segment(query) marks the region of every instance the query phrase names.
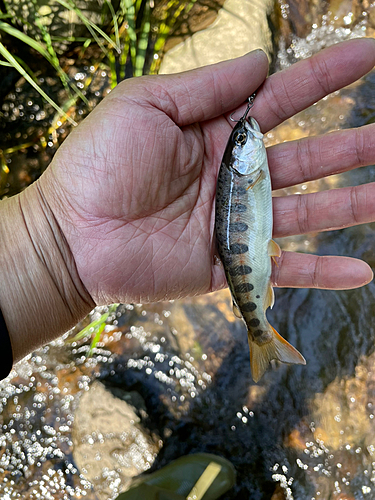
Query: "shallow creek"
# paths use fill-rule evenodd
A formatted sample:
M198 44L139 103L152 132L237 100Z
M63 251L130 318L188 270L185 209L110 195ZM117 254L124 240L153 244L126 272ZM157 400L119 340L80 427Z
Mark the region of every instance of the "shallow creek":
M198 451L216 453L230 459L237 471L237 484L225 499L351 500L375 498L375 286L372 282L360 290L340 291L276 289L276 304L268 316L272 325L303 353L307 361L307 366L272 366L258 385L251 381L245 326L232 315L229 293L225 291L187 300L147 305L121 305L110 318L102 339L91 358L86 358L91 339L73 343L65 342L71 333L35 352L17 365L9 378L0 383L0 499L113 499L130 484L132 478L150 469L156 470L179 456ZM278 4L279 13L273 65L276 71L335 42L355 36L373 36L374 7L364 2L305 3L296 14L293 4ZM375 75L374 71L352 86L329 96L267 135L267 144L370 123L375 120ZM362 258L375 268L375 224L368 224L353 228L278 240L282 249L323 254L340 254ZM374 179L375 167L371 166L274 193L278 196L366 183ZM104 311L98 307L92 314L93 320Z

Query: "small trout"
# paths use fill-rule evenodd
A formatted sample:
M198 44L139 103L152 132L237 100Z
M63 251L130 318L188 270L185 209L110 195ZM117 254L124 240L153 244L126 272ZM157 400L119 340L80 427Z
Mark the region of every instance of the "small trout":
M274 305L274 294L271 282L271 259L281 255L280 247L272 239L273 218L272 213L272 189L266 151L258 123L250 116L250 124L246 118L250 105L244 115L233 129L224 154L217 182L215 227L218 251L224 266L225 273L232 296L234 314L245 321L248 332L252 377L256 383L261 378L273 358L286 363L306 364L304 357L280 335L269 323L266 317L266 310Z

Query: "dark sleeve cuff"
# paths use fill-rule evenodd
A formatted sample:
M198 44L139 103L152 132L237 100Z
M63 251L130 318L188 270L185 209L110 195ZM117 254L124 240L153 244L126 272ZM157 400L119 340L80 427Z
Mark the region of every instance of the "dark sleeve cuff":
M13 355L11 343L6 324L0 308L0 380L6 378L9 374L12 368L13 362Z

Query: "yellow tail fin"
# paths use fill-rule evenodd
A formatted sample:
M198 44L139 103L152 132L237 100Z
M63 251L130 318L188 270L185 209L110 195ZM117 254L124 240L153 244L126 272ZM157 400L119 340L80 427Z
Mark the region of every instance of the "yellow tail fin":
M271 360L275 359L285 363L298 364L306 364L304 357L290 344L283 338L279 334L271 325L269 325L272 336L272 340L269 342L262 345L255 343L249 335L250 355L250 359L253 381L258 382L268 367Z

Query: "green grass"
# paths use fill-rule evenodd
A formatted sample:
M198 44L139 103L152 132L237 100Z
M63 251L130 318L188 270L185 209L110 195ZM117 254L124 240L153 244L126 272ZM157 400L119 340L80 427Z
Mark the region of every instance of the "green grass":
M2 43L0 41L0 55L2 55L8 64L18 71L39 93L43 98L69 121L72 125L76 125L76 122L62 110L58 104L46 94L36 82L32 75L23 67L21 63L17 61ZM2 64L5 63L1 60Z
M169 0L161 11L158 28L158 33L155 41L154 50L155 55L163 52L165 44L168 38L172 33L178 19L182 15L186 16L190 11L196 2L198 0L187 0L183 1L179 0ZM160 66L161 59L157 56L151 65L150 72L152 74L156 74Z
M100 340L101 335L104 330L107 323L108 318L115 312L119 304L113 304L108 307L108 311L100 316L98 319L91 322L84 328L75 335L69 342L76 342L86 337L93 337L90 346L88 357L91 356L97 344Z
M0 12L0 35L2 59L0 65L12 66L63 116L73 124L74 120L66 115L63 105L54 101L46 95L37 83L36 79L26 62L12 54L11 41L7 45L2 40L1 33L15 38L44 57L56 72L66 93L66 100L74 103L81 99L88 106L87 98L69 77L62 67L56 46L64 40L81 45L81 55L93 42L102 50L102 61L109 67L112 88L125 78L125 70L131 66L131 76L140 76L147 72L154 74L158 71L160 60L159 54L163 51L167 38L172 32L179 16L188 14L196 0L159 0L155 9L153 0L120 0L119 8L116 13L110 0L105 0L103 16L107 13L110 20L105 30L90 20L77 6L74 0L51 0L50 5L58 4L68 11L73 11L87 29L87 37L71 37L67 40L51 35L50 29L35 0L31 0L28 5L31 18L35 20L32 27L29 19L14 19L9 12ZM151 64L146 58L151 45L157 57L153 58L151 53ZM34 37L29 36L25 31L32 30Z

